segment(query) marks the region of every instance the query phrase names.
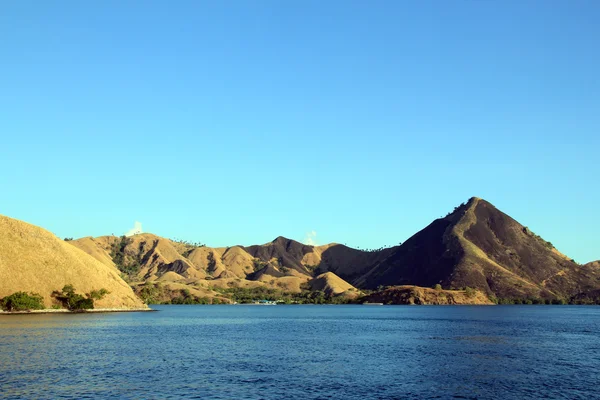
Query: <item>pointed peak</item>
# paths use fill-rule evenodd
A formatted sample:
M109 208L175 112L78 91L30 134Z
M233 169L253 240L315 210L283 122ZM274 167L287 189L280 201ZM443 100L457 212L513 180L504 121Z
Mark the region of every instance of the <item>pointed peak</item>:
M279 236L273 240L272 243L283 242L287 242L292 240L282 236Z

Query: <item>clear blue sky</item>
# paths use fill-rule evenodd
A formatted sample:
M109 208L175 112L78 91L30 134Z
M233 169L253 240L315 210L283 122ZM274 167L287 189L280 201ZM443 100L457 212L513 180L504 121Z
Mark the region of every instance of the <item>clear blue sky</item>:
M485 198L582 263L600 258L600 47L600 1L241 1L11 1L0 2L0 213L45 227L61 237L125 233L138 220L145 230L167 237L203 242L211 246L263 243L281 235L303 241L307 232L315 231L317 243L338 242L367 249L401 242L473 195Z

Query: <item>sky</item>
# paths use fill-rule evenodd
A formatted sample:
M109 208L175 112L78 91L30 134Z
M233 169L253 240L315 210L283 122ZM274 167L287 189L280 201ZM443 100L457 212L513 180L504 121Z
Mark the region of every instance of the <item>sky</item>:
M600 132L600 3L596 1L466 1L234 0L228 1L8 1L0 2L0 213L47 228L60 237L119 235L137 228L166 237L218 246L265 243L280 235L313 244L337 242L360 248L373 248L400 243L472 196L483 197L580 263L600 259L599 166Z

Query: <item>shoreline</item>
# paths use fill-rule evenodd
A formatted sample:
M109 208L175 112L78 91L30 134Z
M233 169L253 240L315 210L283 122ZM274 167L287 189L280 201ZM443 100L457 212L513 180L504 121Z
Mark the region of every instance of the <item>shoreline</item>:
M0 316L5 315L17 315L40 314L75 314L98 313L105 313L128 312L154 312L159 311L149 308L132 308L128 309L118 308L96 308L98 309L79 310L73 311L65 309L43 309L39 310L19 311L0 311Z

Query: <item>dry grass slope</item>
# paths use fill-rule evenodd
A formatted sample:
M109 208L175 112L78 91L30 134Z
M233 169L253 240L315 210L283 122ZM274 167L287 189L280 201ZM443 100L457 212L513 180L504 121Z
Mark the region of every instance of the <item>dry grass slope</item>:
M309 281L310 288L314 291L322 291L328 296L335 296L354 291L357 295L358 291L353 286L336 275L331 272L327 272L320 275Z
M103 288L111 293L96 303L96 308L136 308L145 307L129 286L121 279L117 270L97 260L47 231L36 226L0 215L0 298L18 291L36 292L43 296L45 305L51 307L53 300L51 296L52 291L60 289L66 284L73 284L80 294Z

